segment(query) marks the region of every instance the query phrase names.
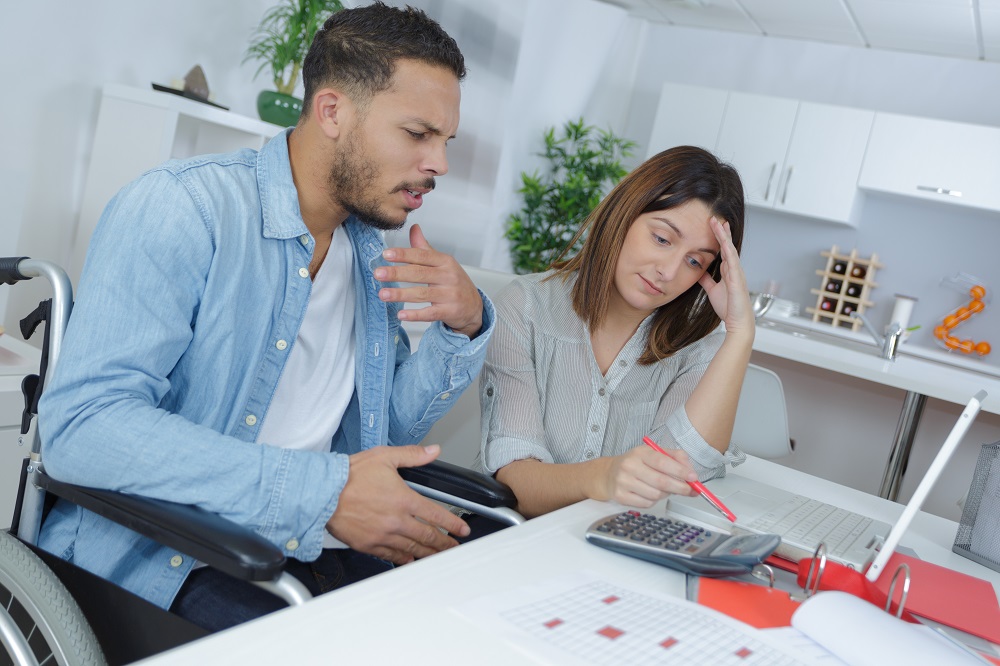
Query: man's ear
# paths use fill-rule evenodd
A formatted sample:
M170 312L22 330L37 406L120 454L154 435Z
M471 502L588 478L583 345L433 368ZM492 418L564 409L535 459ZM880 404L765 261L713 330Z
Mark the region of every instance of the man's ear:
M317 91L313 98L310 113L310 118L325 135L332 139L338 138L343 131L345 121L350 114L350 103L347 97L341 92L333 88L324 88Z

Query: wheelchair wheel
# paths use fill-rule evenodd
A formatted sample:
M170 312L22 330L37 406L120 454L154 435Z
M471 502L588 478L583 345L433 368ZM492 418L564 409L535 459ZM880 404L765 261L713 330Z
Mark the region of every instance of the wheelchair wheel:
M41 559L22 543L5 531L0 531L0 642L4 651L0 652L0 664L32 664L69 666L84 665L104 665L105 660L97 639L76 603L63 585Z

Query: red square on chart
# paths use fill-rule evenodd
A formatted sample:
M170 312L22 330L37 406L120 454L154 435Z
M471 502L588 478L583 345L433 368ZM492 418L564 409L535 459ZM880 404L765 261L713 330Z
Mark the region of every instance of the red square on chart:
M625 633L624 631L620 630L609 625L596 632L600 635L612 640L616 639Z
M555 618L544 623L544 627L551 629L556 628L564 622L559 618Z
M670 637L661 642L659 645L664 648L671 648L679 642L677 638Z
M739 657L744 659L750 656L754 652L748 648L744 647L740 649L734 654Z
M607 604L611 604L616 602L620 600L620 598L614 595L612 595L602 599L603 603Z

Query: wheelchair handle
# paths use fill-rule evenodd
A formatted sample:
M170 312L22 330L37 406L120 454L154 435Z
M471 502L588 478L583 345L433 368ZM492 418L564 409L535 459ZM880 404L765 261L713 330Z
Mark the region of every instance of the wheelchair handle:
M18 267L22 260L28 259L28 257L0 257L0 283L12 285L21 280L30 279L31 276L25 275L19 271Z

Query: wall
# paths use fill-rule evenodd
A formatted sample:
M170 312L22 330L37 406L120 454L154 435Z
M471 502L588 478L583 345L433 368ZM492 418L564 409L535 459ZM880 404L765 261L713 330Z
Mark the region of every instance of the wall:
M638 154L644 155L663 81L706 86L838 105L995 126L1000 124L1000 64L663 26L650 26L630 107L626 133L643 144ZM967 301L966 296L940 286L941 279L961 270L976 275L995 293L1000 290L1000 265L995 258L1000 239L1000 215L946 205L870 194L861 200L858 229L754 208L749 209L744 259L750 289L759 290L771 279L781 284L781 296L799 303L803 313L817 298L808 291L820 284L815 271L826 265L819 253L835 244L847 251L856 247L864 257L875 251L885 267L877 273L871 315L876 327L888 323L895 292L919 297L910 325L923 325L906 344L934 346L930 331L943 315ZM753 361L777 371L784 383L790 411L790 428L799 448L782 463L871 492L876 492L905 392L756 353ZM1000 415L982 414L925 505L929 510L953 519L960 518L960 503L970 483L979 444L1000 440ZM914 444L910 469L904 478L900 499L909 497L962 407L929 399ZM984 362L1000 367L1000 300L994 299L992 306L960 330L975 340L988 339L998 349Z
M212 4L195 0L177 0L168 3L120 2L113 0L92 0L85 3L58 0L45 3L5 3L0 30L0 59L7 64L5 101L0 106L0 126L5 127L4 158L0 173L0 255L28 255L65 264L80 203L102 86L109 82L148 88L152 82L168 85L184 77L193 65L201 64L216 101L242 114L256 117L255 96L270 84L265 73L253 81L256 63L240 64L248 40L264 12L275 0L243 0ZM18 320L48 293L38 280L12 290L0 289L0 321L12 334Z

